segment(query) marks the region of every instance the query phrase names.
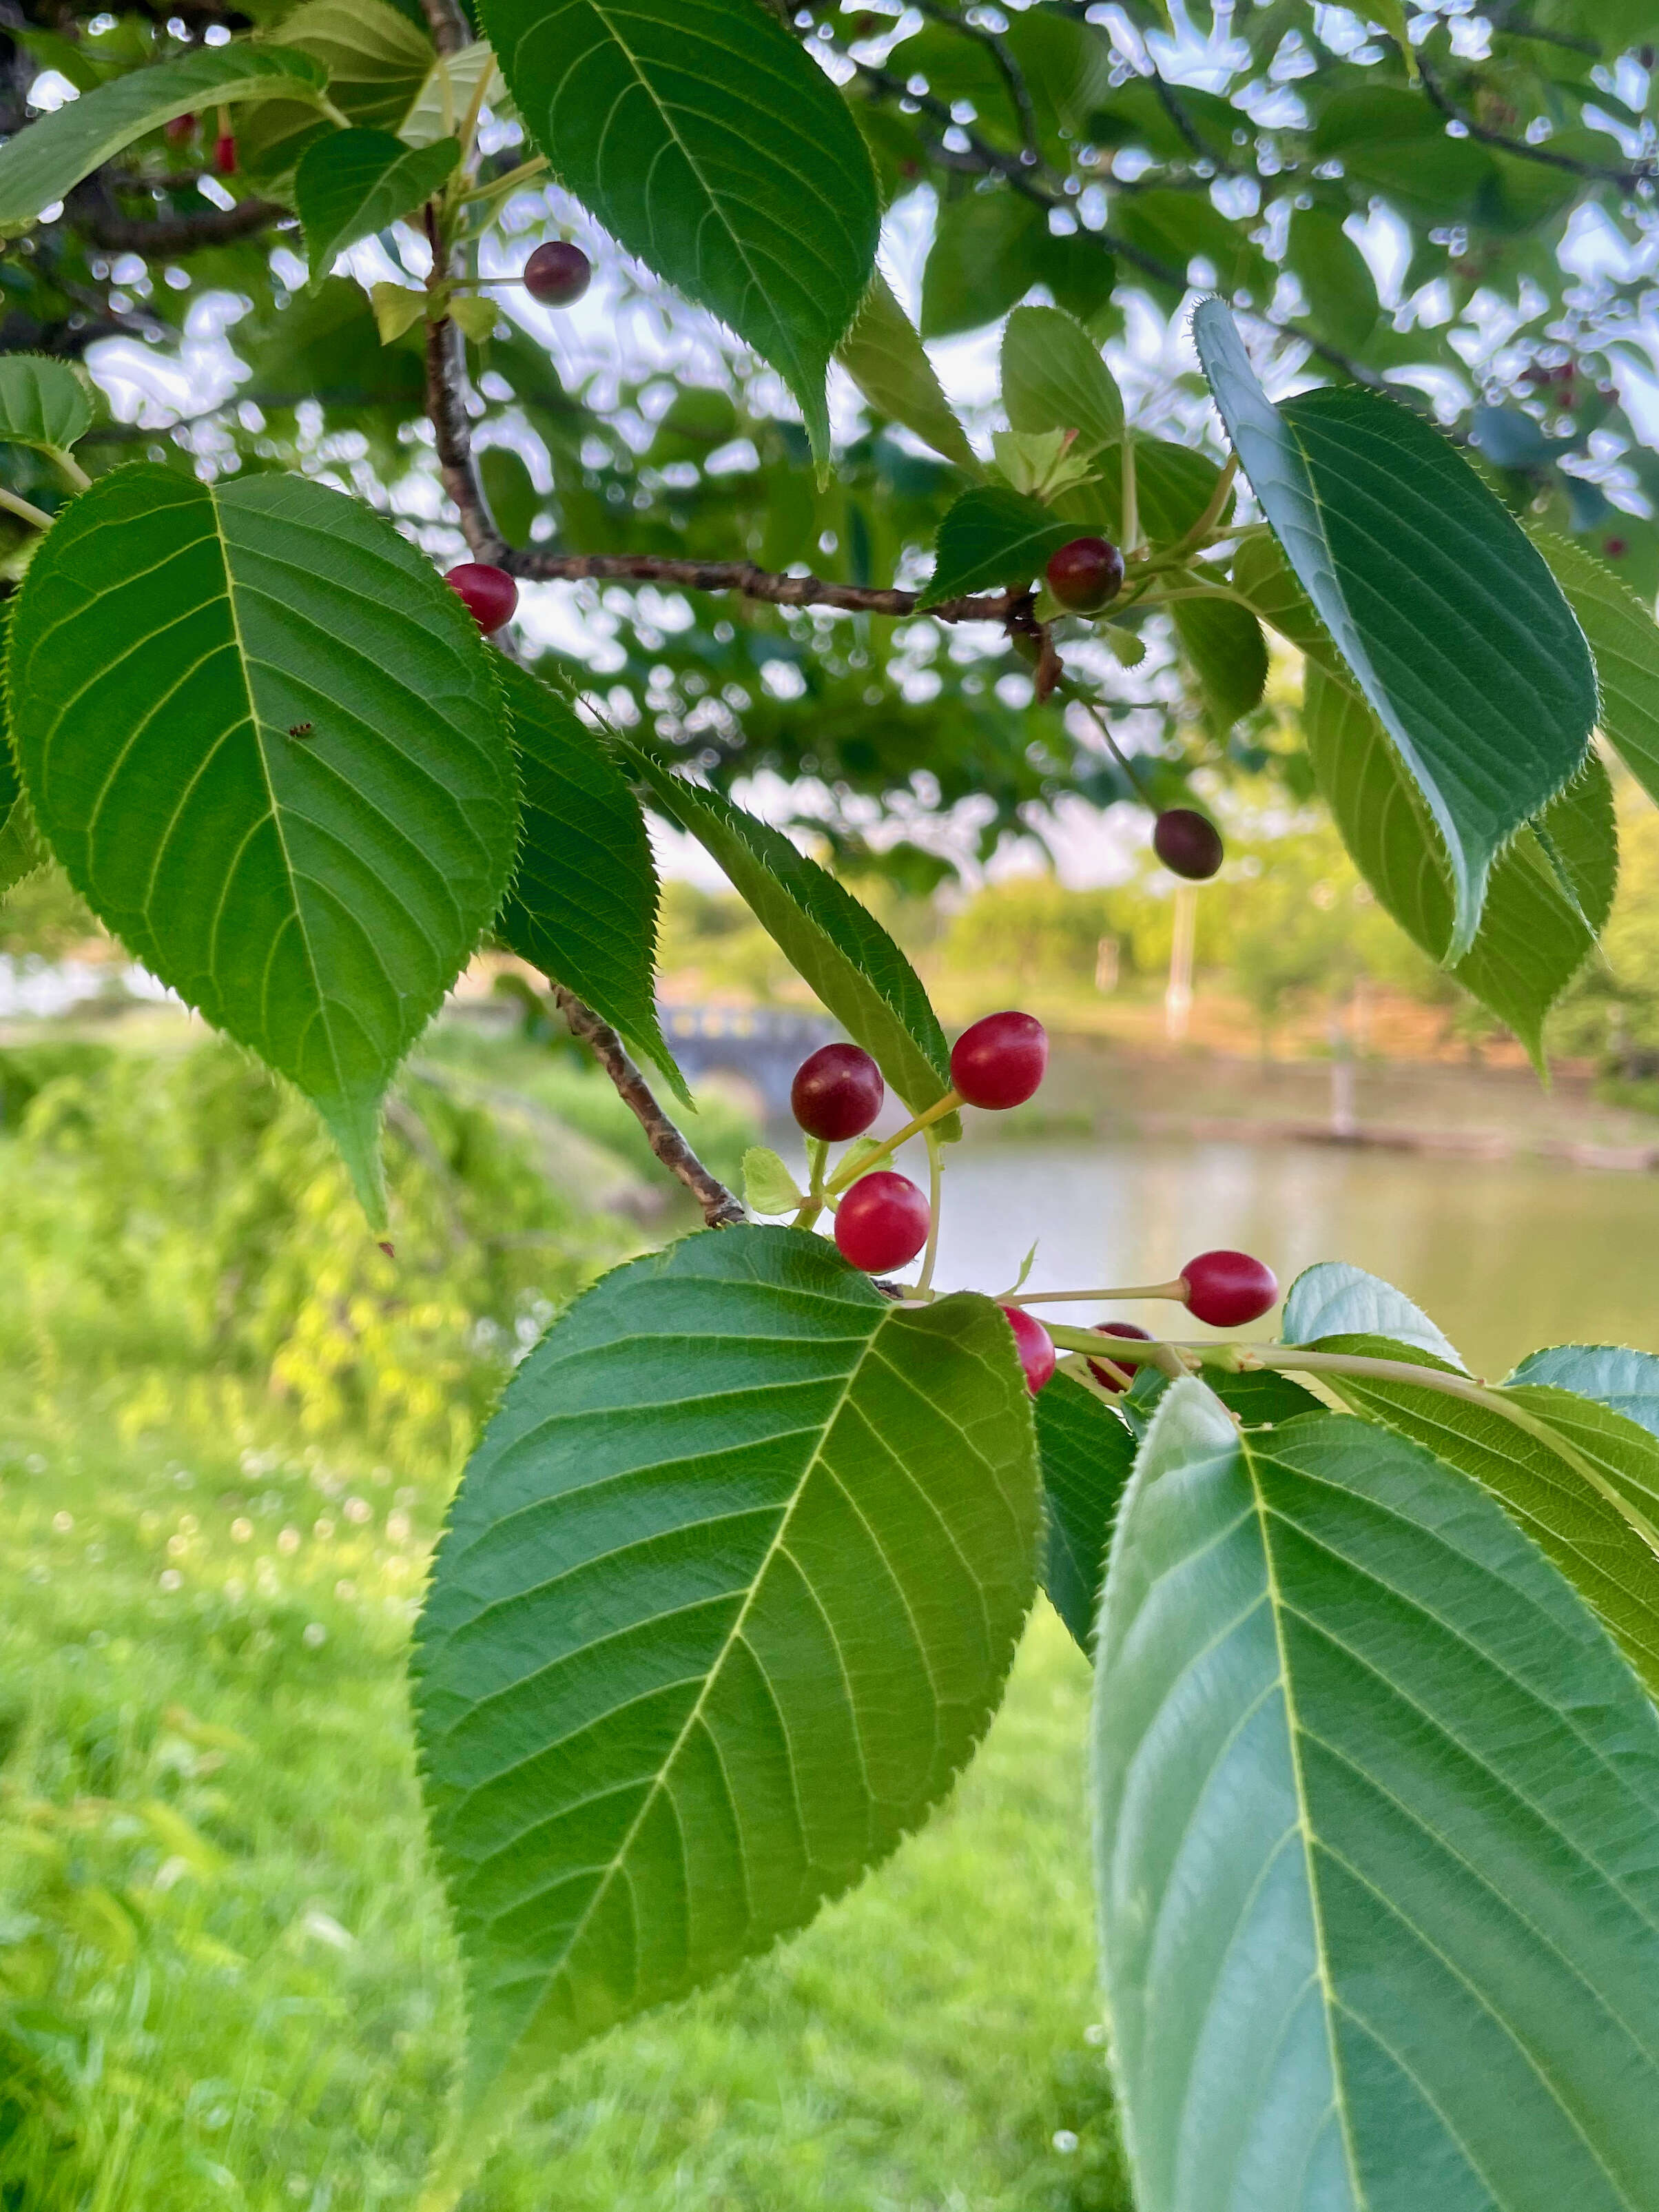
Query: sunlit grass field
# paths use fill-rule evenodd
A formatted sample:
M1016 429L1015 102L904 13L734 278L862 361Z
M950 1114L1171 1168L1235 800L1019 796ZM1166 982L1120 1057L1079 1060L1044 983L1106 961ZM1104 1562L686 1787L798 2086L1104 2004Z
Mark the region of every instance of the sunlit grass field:
M20 1375L0 1404L0 2202L11 2212L167 2212L412 2205L459 2036L459 1979L421 1840L402 1664L411 1613L444 1504L441 1485L310 1448L287 1457L152 1431L125 1444L69 1390L52 1413ZM782 1952L685 2008L656 2015L583 2054L497 2153L469 2204L482 2212L763 2207L769 2212L1014 2212L1123 2208L1092 1971L1083 1789L1085 1666L1046 1607L1033 1619L1007 1705L951 1806L888 1865Z

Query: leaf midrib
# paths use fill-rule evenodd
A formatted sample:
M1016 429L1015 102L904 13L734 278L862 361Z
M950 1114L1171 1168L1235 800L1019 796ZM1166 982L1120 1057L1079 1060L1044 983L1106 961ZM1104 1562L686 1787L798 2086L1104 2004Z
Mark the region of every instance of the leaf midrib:
M785 1540L792 1521L820 1463L827 1442L845 1411L859 1377L890 1314L877 1315L874 1326L849 1370L823 1425L822 1432L779 1516L777 1527L753 1573L731 1626L674 1740L647 1786L639 1808L600 1875L592 1894L566 1941L557 1964L548 1975L544 1996L514 2040L514 2049L520 2048L532 2035L556 1983L585 1937L598 1909L621 1871L645 1820L665 1789L666 1780L702 1717L714 1687L738 1644L757 1595L779 1556L789 1556ZM799 1565L804 1584L818 1601L812 1581ZM857 1710L848 1683L848 1705L850 1715ZM863 1758L861 1738L855 1724L854 1733ZM830 1638L839 1656L839 1638ZM793 1761L790 1759L793 1790Z
M1329 1953L1315 1846L1315 1834L1302 1757L1302 1731L1284 1631L1285 1605L1270 1531L1269 1510L1258 1473L1256 1454L1246 1431L1239 1431L1238 1449L1249 1484L1262 1557L1267 1596L1285 1708L1291 1772L1311 1916L1316 1977L1320 1989L1333 2098L1352 2198L1359 2212L1368 2212L1370 2199L1361 2180L1352 2130L1349 2094L1334 2024L1338 2000L1330 1973Z

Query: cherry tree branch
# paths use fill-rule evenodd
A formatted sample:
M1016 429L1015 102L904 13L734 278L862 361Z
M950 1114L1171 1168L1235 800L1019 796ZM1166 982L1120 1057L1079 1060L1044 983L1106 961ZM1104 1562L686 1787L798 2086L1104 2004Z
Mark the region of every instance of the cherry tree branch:
M422 7L434 47L441 55L448 56L460 52L471 43L472 33L458 0L422 0Z
M1583 179L1614 184L1628 193L1655 179L1656 166L1652 161L1638 161L1626 168L1618 168L1553 151L1547 143L1534 143L1481 125L1461 108L1438 84L1429 65L1419 56L1418 70L1422 87L1431 105L1449 119L1460 125L1472 140L1532 162L1561 170Z
M801 607L820 605L902 620L920 611L943 622L986 621L1006 623L1028 606L1031 594L1024 588L983 595L967 595L923 607L925 591L842 584L816 577L763 570L749 562L707 562L668 556L562 554L503 548L488 556L517 577L528 580L605 580L663 584L680 589L732 593L780 606ZM469 542L477 552L480 542L468 531Z
M589 1046L623 1100L636 1117L658 1161L687 1188L702 1209L705 1224L711 1228L738 1224L746 1218L744 1207L733 1194L701 1162L685 1138L660 1106L615 1030L564 986L552 982L552 995L573 1036Z
M125 216L106 202L76 210L94 242L112 252L134 252L149 258L233 243L295 222L292 210L255 197L226 209L211 208L192 214L160 214L149 218Z

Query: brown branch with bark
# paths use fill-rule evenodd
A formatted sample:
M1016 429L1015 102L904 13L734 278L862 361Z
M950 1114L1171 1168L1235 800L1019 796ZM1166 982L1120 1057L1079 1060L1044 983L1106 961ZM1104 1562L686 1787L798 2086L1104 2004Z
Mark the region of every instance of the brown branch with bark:
M290 210L258 198L244 200L226 210L212 208L191 214L159 214L150 218L125 216L106 200L76 210L91 240L108 252L137 253L148 258L234 243L280 226L291 226L296 220Z
M637 1119L658 1161L680 1182L701 1207L706 1225L712 1228L739 1224L747 1218L741 1202L702 1163L658 1102L615 1030L572 992L555 981L551 986L554 999L573 1036L590 1047L623 1100Z

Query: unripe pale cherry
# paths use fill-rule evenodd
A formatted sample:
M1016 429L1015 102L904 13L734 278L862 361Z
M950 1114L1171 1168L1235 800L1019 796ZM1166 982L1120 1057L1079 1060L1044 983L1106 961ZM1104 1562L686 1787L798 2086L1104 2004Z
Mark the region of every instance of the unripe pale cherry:
M876 1170L854 1182L841 1200L835 1219L835 1241L845 1259L866 1273L878 1273L906 1265L920 1253L927 1239L931 1221L929 1202L921 1189L904 1176L892 1170Z
M540 303L558 308L571 306L586 294L592 279L592 265L587 256L579 246L566 241L550 241L537 248L530 256L522 272L522 280L529 294Z
M1180 1272L1187 1288L1187 1304L1194 1318L1217 1328L1237 1328L1257 1319L1268 1311L1277 1300L1279 1288L1274 1273L1263 1262L1243 1252L1223 1249L1203 1253L1188 1261Z
M1000 1309L1012 1329L1017 1351L1030 1393L1034 1396L1054 1377L1057 1358L1054 1341L1042 1324L1022 1307L1004 1306Z
M1151 1341L1149 1332L1133 1324L1121 1322L1109 1322L1093 1325L1095 1333L1142 1341ZM1103 1388L1115 1394L1120 1394L1127 1386L1102 1363L1091 1359L1087 1363L1091 1374Z
M456 592L485 636L492 635L511 618L518 603L518 587L513 577L502 569L489 564L468 562L457 565L447 574L444 580Z
M1012 1010L987 1016L964 1031L952 1049L950 1065L953 1085L965 1103L985 1109L1005 1110L1025 1103L1039 1087L1047 1067L1048 1040L1042 1024L1027 1013Z
M876 1118L884 1097L884 1082L872 1056L856 1045L838 1042L826 1045L809 1055L798 1070L792 1084L791 1105L796 1121L808 1135L824 1141L842 1142L863 1133Z
M1213 878L1221 866L1225 854L1220 835L1207 817L1193 809L1176 808L1161 812L1155 823L1152 843L1157 856L1171 872L1188 881L1204 881Z
M1124 562L1121 550L1109 540L1097 536L1081 536L1060 547L1048 562L1045 572L1048 586L1055 599L1071 611L1084 614L1097 613L1118 595L1124 580Z

